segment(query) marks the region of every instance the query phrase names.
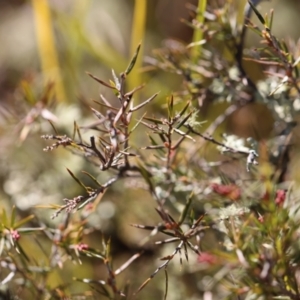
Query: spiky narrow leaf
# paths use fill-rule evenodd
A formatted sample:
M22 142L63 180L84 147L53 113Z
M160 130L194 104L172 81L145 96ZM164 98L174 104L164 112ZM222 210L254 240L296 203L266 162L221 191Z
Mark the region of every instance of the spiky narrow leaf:
M182 116L183 116L189 106L190 106L191 102L189 100L186 105L184 107L180 112L180 114L179 112L177 116L176 114L176 118L178 119Z
M43 227L28 227L24 228L23 226L23 228L19 228L18 231L20 233L30 233L39 231L43 231L47 228ZM33 217L34 219L34 216Z
M185 206L183 210L179 219L178 223L179 227L184 221L190 208L192 201L193 195L193 191L187 198Z
M148 135L148 136L150 140L152 145L157 146L158 144L155 140L151 135Z
M138 289L135 294L139 293L149 282L152 278L149 278L147 279L142 283Z
M186 138L191 139L194 143L196 140L184 132L178 129L174 128L174 131L180 135Z
M269 28L269 20L268 15L269 14L265 13L265 18L264 16L265 23L265 27L268 28Z
M66 168L68 172L76 182L86 190L88 189L74 174L67 168Z
M105 103L99 102L95 100L93 100L93 102L105 108L110 109L116 111L120 110L119 109L119 108L112 107L109 103Z
M140 172L140 173L148 185L150 190L153 194L155 194L155 190L153 184L151 180L151 173L149 173L143 165L139 162L138 161L138 165Z
M120 86L121 87L119 79L116 75L113 69L112 68L112 73L114 81L114 84L118 90L120 90Z
M250 23L246 24L245 25L245 26L256 34L260 36L262 36L262 33L259 27L253 24L248 24ZM256 48L257 52L259 49L263 49L261 48Z
M94 114L98 119L102 120L104 117L100 112L95 109L91 107L91 109Z
M89 173L85 171L82 171L82 173L86 175L92 179L98 186L102 187L102 185L98 182L96 178Z
M187 246L185 242L184 245L183 243L185 257L187 262L189 261L188 256Z
M126 69L125 74L128 75L132 70L135 64L140 50L141 44L142 43L140 43L137 48L127 68Z
M82 143L82 138L79 127L78 126L76 122L74 120L74 125L78 136L79 138L80 143Z
M96 197L100 195L102 195L102 194L100 191L98 195L97 194L91 195L93 196L86 198L88 199L84 199L86 200L78 206L77 210L80 210L88 204L93 201L95 201ZM88 190L87 191L90 189L88 188L87 188Z
M16 209L15 204L12 209L11 217L10 224L11 222L10 227L13 228L14 228L14 226L16 215Z
M158 94L157 92L156 94L155 94L148 99L143 102L140 104L134 107L129 109L129 112L132 112L137 110L141 108L152 101Z
M97 280L86 278L79 278L73 277L73 280L76 281L86 283L92 284L91 283L104 285L107 283L103 280Z
M251 7L258 18L263 25L267 24L266 23L263 17L252 2L253 1L248 0L248 2Z
M106 243L105 254L106 259L110 257L111 249L111 240L110 237Z
M23 259L24 257L27 262L31 261L30 260L26 253L19 243L17 243L13 246L15 246L15 250L22 256Z
M194 223L195 219L195 211L192 209L191 209L189 217L190 222L193 223Z
M33 215L30 215L15 223L13 227L15 229L16 229L22 226L26 223L30 221L36 217L32 214Z
M102 254L97 252L96 250L89 248L88 250L84 250L81 252L82 254L87 256L89 257L93 257L101 259L103 262L105 259L105 258Z
M74 121L73 129L72 140L75 140L76 134L76 121Z
M143 115L137 122L130 131L129 134L130 135L138 126L142 121L144 117L146 114L145 112Z
M137 253L135 254L129 259L120 267L116 270L115 270L114 274L117 275L124 271L131 263L139 257L140 257L142 253Z
M178 129L185 124L187 120L191 117L194 112L192 112L194 111L190 112L187 116L182 119L176 127Z
M133 94L139 90L141 90L144 86L144 84L136 87L132 90L128 92L124 95L125 98L129 98L130 99L133 95Z
M274 15L274 11L275 10L271 9L270 14L269 26L268 24L270 31L272 30L273 20Z
M58 132L55 127L51 120L48 119L48 121L53 129L56 135L59 135Z
M150 121L156 124L163 124L163 121L159 119L155 119L150 117L145 117L144 119L148 121Z
M88 72L86 72L87 74L88 75L99 83L107 87L112 89L117 90L115 86L113 86L108 83L107 83L100 79Z
M287 44L286 45L285 41L282 40L280 43L277 41L280 46L284 51L285 52L284 54L286 57L289 52L289 50Z
M168 107L168 117L169 123L173 117L174 107L174 99L172 94L171 96L167 103Z
M206 213L202 215L193 223L192 228L196 228L200 223L206 214Z
M2 209L1 219L1 223L3 223L0 225L3 225L7 227L9 227L9 224L7 216L6 211L5 209Z

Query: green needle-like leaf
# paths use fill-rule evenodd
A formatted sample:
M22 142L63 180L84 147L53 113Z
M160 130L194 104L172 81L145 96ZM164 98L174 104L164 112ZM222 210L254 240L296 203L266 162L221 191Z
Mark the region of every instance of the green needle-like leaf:
M76 182L86 190L88 189L74 174L67 168L68 173L69 173Z
M126 69L125 74L128 75L132 70L135 64L140 50L141 44L139 44L134 55L131 60L127 68Z
M260 21L264 26L266 23L264 18L263 17L252 2L249 0L248 0L249 4Z

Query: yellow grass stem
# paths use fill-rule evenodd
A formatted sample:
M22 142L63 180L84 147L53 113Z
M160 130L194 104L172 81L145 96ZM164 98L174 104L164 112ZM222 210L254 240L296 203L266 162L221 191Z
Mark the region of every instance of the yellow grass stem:
M191 49L191 53L192 61L195 63L201 54L202 45L201 41L203 38L203 31L200 29L195 29L194 31L192 44L194 44L194 45ZM198 0L197 16L196 18L197 24L203 24L204 22L204 17L207 5L207 0Z
M141 49L133 70L128 78L128 87L130 90L142 83L140 70L141 70L142 63L143 51L142 52L144 42L143 42L145 35L146 13L147 4L147 0L135 0L133 19L131 34L130 54L130 58L133 57L139 43L142 42L142 47Z
M54 88L56 96L59 101L64 101L66 100L64 88L63 84L58 60L58 56L55 45L55 40L52 27L52 22L50 8L47 0L32 0L32 2L35 20L36 35L43 76L45 84L52 82L56 83Z

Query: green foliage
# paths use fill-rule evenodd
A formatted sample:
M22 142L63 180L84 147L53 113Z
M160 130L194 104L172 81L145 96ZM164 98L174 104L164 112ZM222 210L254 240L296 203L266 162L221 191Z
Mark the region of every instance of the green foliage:
M272 33L273 14L264 17L250 1L247 7L253 10L262 25L262 29L245 18L243 27L234 28L229 6L210 11L209 18L205 18L206 1L199 20L189 24L195 30L201 30L201 47L196 54L187 46L175 43L156 51L151 61L155 68L181 75L182 87L167 98L159 113L150 114L149 106L160 97L158 93L148 96L138 104L134 102L143 85L127 91L127 80L138 58L140 44L127 67L118 75L112 70L112 80L104 80L87 73L95 81L90 84L98 84L112 94L110 99L101 94L100 101L95 101L90 113L97 121L80 127L75 121L71 135L63 132L53 124L54 134L44 134L42 138L53 143L43 149L48 153L63 148L80 157L90 167L79 174L70 167L67 171L79 189L79 193L63 200L64 204L43 205L44 210L53 209L52 220L43 221L33 215L21 217L22 212L13 207L11 214L2 209L0 216L0 240L1 285L6 286L15 299L153 299L158 297L168 299L300 299L299 193L296 181L286 180L291 148L290 143L295 125L300 93L297 46L278 40ZM279 143L271 138L259 140L259 135L247 139L231 134L219 136L216 129L237 110L257 104L269 108L276 122L284 124ZM263 65L268 76L261 82L253 81L244 69L244 31L246 27L257 33L265 47L251 51L255 55L245 57L249 61ZM108 198L114 198L115 207L120 212L114 220L117 224L127 213L133 221L104 233L96 214ZM24 85L24 96L33 107L34 116L26 126L46 112L51 116L46 107L50 98L51 84L46 89L38 101L28 86ZM227 107L205 128L199 113L205 100L216 103L227 102ZM115 259L118 248L115 237L117 229L126 231L123 237L130 252ZM87 272L93 266L97 266L97 272ZM196 8L190 8L196 17L199 12ZM65 276L63 272L66 267L70 276ZM21 240L30 238L30 245ZM193 40L194 47L199 41ZM71 269L75 264L79 269Z

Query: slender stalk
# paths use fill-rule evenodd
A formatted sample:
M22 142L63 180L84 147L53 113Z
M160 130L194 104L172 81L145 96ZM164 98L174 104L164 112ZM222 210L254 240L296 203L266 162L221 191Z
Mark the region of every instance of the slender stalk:
M55 82L55 92L58 100L62 101L66 100L64 87L62 83L62 79L59 65L58 56L55 45L55 40L52 28L52 21L50 9L49 4L47 0L32 0L33 11L34 11L36 34L37 41L39 54L41 62L41 66L45 84L51 82Z
M130 57L133 56L139 43L145 39L145 32L146 16L147 0L135 0L132 28L131 32L132 32L130 48ZM139 74L142 64L142 56L143 42L142 45L142 49L141 49L133 70L127 80L128 86L130 91L135 87L140 85L141 81L141 74Z
M197 44L197 43L201 41L203 38L203 34L202 30L198 29L195 29L194 31L192 44L196 43L196 44L196 45L192 47L191 52L192 61L195 62L196 62L200 55L201 54L202 44ZM196 20L197 24L203 24L204 20L204 17L207 5L207 0L199 0L198 3L197 12L197 16L195 20Z

